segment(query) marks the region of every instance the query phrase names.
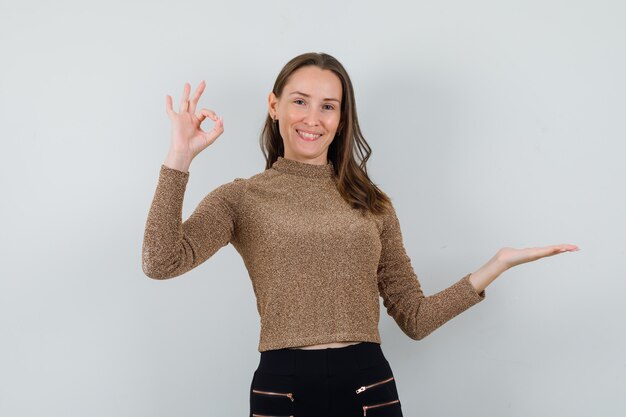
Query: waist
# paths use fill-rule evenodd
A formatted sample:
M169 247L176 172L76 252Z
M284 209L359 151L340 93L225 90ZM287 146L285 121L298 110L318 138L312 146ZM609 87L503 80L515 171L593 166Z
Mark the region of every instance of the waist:
M283 375L330 375L345 372L355 371L388 363L378 342L364 342L337 348L313 349L298 349L284 348L260 352L260 360L257 369L260 372Z

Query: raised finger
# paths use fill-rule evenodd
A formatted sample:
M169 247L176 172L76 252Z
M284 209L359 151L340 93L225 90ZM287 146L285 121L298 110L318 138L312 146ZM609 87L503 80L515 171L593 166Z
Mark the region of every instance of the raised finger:
M199 99L205 88L206 84L204 80L202 80L199 85L189 103L189 107L188 111L191 113L195 113L196 109L197 101L198 103Z
M166 96L166 112L170 117L174 115L175 115L175 113L172 107L172 100L171 96L167 95Z
M180 104L180 108L179 112L186 112L188 108L189 104L188 101L189 99L190 87L189 83L186 82L184 85L183 95L182 96Z

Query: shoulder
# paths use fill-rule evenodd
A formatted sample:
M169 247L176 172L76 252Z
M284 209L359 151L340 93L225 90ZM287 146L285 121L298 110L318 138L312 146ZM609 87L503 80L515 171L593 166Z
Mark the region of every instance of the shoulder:
M266 169L266 170L259 172L247 177L236 177L231 181L221 186L226 188L232 192L245 193L247 189L252 190L258 188L271 187L274 183L274 179L280 175L280 173L273 169Z
M372 218L375 223L380 235L399 229L399 221L394 203L390 198L388 206L382 213L376 214L371 214Z
M246 188L248 183L248 178L237 177L227 182L223 183L212 190L206 197L215 197L219 198L228 202L238 202L245 193Z
M248 188L253 184L262 183L275 173L275 170L266 170L247 177L236 177L229 181L221 184L210 192L209 195L219 197L233 203L239 202L245 195Z

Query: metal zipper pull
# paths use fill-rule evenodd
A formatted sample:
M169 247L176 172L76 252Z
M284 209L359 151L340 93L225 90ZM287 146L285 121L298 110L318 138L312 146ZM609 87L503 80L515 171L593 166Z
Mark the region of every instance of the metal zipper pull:
M357 389L356 392L358 394L370 388L378 385L384 383L388 382L394 379L394 377L393 376L385 380L381 381L365 386L363 386Z
M399 402L399 399L398 399L387 402L378 404L371 405L367 405L363 406L363 416L367 416L366 415L367 410L371 408L375 408L388 405Z
M289 398L292 402L295 400L292 393L284 393L272 392L262 391L255 389L251 390L255 393L265 394L270 395L274 395L285 396Z
M295 417L293 416L272 416L257 414L252 414L252 417Z

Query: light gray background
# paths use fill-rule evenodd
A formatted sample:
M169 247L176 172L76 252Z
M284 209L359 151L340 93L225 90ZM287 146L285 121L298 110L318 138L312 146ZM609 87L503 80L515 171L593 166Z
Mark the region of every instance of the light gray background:
M363 2L235 1L131 2L2 2L0 8L0 88L2 263L0 298L0 416L247 416L249 383L258 361L259 324L252 287L242 260L230 244L194 271L164 282L144 277L140 262L144 224L168 145L170 124L165 111L165 94L171 94L177 109L184 82L208 84L199 106L211 108L224 117L225 133L192 163L183 214L185 219L206 193L235 177L248 177L264 169L257 138L267 110L267 95L280 68L293 56L309 51L329 52L345 65L353 80L360 120L373 154L368 166L372 178L395 199L407 250L426 293L433 294L478 268L503 246L523 247L565 243L579 244L581 251L548 258L507 271L487 289L487 299L418 342L408 339L381 307L382 347L394 370L405 416L622 416L626 411L626 367L624 247L626 203L624 188L626 7L620 1L517 1Z

